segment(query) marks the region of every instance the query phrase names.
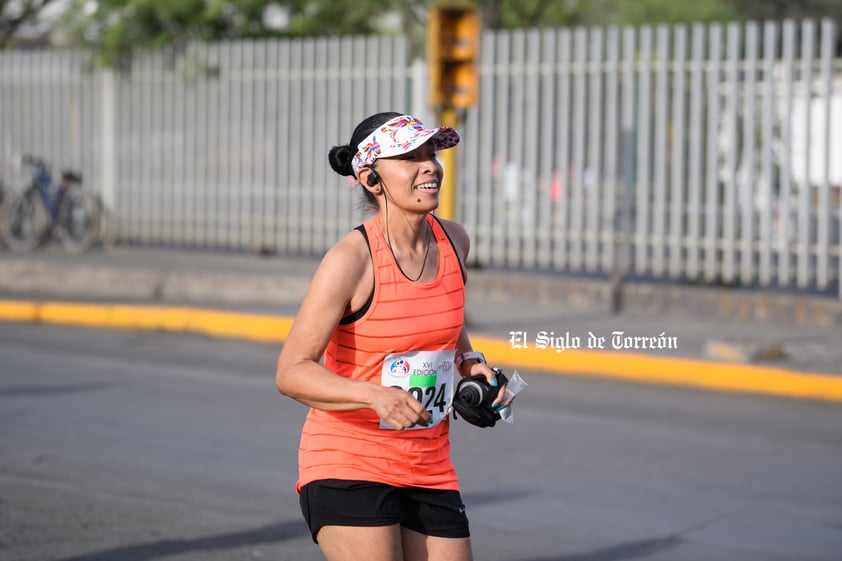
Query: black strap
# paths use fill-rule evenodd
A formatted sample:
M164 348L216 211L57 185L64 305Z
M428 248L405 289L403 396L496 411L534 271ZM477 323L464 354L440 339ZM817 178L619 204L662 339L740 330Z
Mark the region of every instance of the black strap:
M441 221L438 217L433 214L431 215L439 225L447 238L456 256L459 263L460 269L461 274L463 279L463 284L467 284L467 278L463 263L458 251L455 245L447 231L444 227Z
M339 322L340 325L347 325L353 323L363 317L370 307L373 301L374 293L374 286L364 306L359 310L342 318ZM355 228L355 230L359 231L364 238L370 254L371 254L371 248L369 239L363 223Z

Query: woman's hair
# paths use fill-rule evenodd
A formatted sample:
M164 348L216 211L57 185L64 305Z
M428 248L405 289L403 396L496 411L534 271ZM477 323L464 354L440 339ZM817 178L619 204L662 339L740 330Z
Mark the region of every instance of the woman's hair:
M403 113L389 112L383 112L368 117L359 123L352 134L349 144L331 147L328 157L331 168L341 176L354 176L351 164L353 158L357 151L358 145L376 129L393 118L401 116ZM363 188L363 193L368 204L376 208L376 197L368 190Z

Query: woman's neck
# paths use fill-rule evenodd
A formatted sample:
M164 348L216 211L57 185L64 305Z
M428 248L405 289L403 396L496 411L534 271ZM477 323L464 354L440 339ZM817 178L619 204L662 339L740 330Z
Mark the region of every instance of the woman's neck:
M425 251L430 238L426 214L405 213L400 211L387 213L381 212L379 216L379 225L384 236L391 245L394 251L420 253Z

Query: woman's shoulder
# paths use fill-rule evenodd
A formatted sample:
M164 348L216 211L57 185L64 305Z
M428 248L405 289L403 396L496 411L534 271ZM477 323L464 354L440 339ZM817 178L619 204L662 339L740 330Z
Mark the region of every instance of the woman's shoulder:
M349 297L354 293L361 279L365 278L371 260L366 240L359 232L354 230L348 233L336 243L324 254L311 282L310 291L321 294L326 291L333 294L339 294Z
M353 273L356 269L363 273L369 260L370 252L367 240L356 228L349 232L328 250L323 257L321 267L333 268L338 267L343 269L348 273Z

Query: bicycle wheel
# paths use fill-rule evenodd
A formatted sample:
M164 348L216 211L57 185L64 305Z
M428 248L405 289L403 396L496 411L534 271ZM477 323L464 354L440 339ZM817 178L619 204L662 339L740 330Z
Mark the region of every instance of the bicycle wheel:
M58 208L56 224L56 234L65 249L74 253L83 253L89 250L97 241L100 235L101 219L102 210L100 201L96 196L76 186L69 188L65 193Z
M49 213L38 192L30 189L17 196L8 196L0 210L0 234L8 247L15 252L30 252L40 246L46 238L50 227L50 218Z

